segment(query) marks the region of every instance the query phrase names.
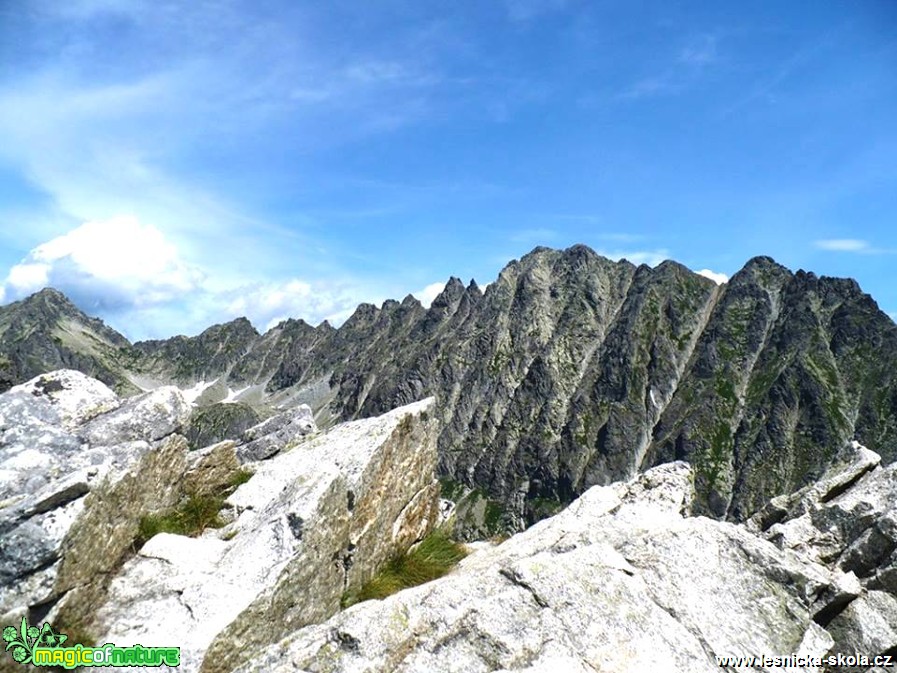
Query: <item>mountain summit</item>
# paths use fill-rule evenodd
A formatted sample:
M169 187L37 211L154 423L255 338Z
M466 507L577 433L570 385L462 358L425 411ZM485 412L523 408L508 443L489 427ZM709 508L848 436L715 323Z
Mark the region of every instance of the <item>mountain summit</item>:
M583 245L563 250L540 248L509 264L486 290L453 277L427 310L411 297L377 306L363 303L339 329L289 319L260 336L244 318L209 328L200 335L131 344L108 327L76 310L60 293L48 290L0 309L0 373L6 387L45 370L68 366L100 378L123 392L171 383L192 391L198 404L238 400L263 410L309 403L319 424L372 416L435 394L440 416L439 469L447 485L471 490L469 526L481 534L491 528L516 529L553 512L592 486L620 480L670 460L688 460L695 468L699 511L742 521L777 494L794 491L820 476L846 442L855 438L890 462L897 458L897 327L853 281L791 271L766 257L753 258L726 284L720 286L670 260L653 268L605 259Z

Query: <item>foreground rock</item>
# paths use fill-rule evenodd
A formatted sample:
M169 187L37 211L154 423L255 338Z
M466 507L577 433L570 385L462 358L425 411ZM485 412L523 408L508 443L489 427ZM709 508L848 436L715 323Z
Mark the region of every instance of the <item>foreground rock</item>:
M98 611L92 625L101 642L137 642L146 645L181 646L181 670L231 671L246 655L302 626L324 620L339 610L342 595L368 581L384 562L419 539L436 523L439 484L433 478L436 462L435 429L428 399L375 418L344 424L263 462L248 465L256 474L226 500L234 520L224 528L195 539L161 533L147 542L110 585L107 603ZM286 422L267 433L271 438L291 424Z
M496 546L480 550L463 561L452 575L382 600L358 604L326 622L293 632L237 669L241 673L276 671L412 672L559 671L571 672L720 671L716 656L789 655L824 657L831 653L887 654L897 647L895 597L885 589L863 590L852 570L844 573L844 563L771 543L759 529L689 515L694 503L693 471L683 462L656 467L630 482L592 488L565 510ZM890 491L891 471L876 467L878 456L854 446L814 495L800 494L790 504L828 498L822 509L839 508L843 529L883 528L882 519L897 500ZM849 503L862 499L873 506L852 508ZM724 670L783 670L732 666ZM867 577L880 577L880 566Z
M182 647L182 670L197 671L208 649L204 671L230 671L241 661L240 653L263 647L293 629L325 619L338 611L343 593L359 589L388 560L424 536L437 521L439 487L435 479L436 427L428 399L375 418L352 422L319 435L308 406L293 408L244 430L236 437L193 452L181 433L190 415L190 405L177 388L161 388L123 401L106 386L73 370L45 374L0 396L0 624L47 621L74 640ZM218 515L226 525L193 538L162 532L137 549L139 529L147 515L169 512L192 500L219 503L223 493L228 499ZM8 656L1 658L0 671L14 666Z
M186 444L176 433L186 419L190 409L176 388L163 388L122 402L107 386L76 371L64 370L40 376L0 396L0 607L5 623L31 609L45 612L64 596L79 614L90 610L102 592L103 577L113 570L132 542L141 516L150 509L169 506L179 497L177 481L187 468Z

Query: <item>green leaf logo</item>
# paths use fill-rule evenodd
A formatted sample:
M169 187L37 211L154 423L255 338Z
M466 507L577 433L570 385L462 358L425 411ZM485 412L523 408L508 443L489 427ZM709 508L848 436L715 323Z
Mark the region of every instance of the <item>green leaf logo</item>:
M49 624L45 622L41 628L34 626L29 626L25 617L23 617L19 630L12 626L4 627L2 632L3 640L6 644L6 651L11 651L11 655L16 662L26 664L32 662L34 649L39 646L44 646L53 648L61 646L67 639L66 634L58 634L53 631Z

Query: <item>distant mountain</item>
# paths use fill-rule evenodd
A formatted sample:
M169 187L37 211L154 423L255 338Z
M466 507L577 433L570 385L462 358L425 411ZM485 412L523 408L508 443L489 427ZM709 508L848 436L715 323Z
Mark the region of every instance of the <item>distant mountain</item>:
M0 310L0 367L7 385L60 366L76 367L122 390L173 382L197 395L198 404L237 399L259 408L311 403L319 423L372 416L434 393L442 420L439 442L440 471L450 487L466 487L490 498L485 518L514 529L554 511L593 484L613 482L676 458L695 465L700 506L706 513L741 521L778 493L791 492L819 477L837 450L854 437L890 462L897 458L897 327L853 281L792 272L766 257L754 258L726 284L719 286L670 260L654 268L607 260L582 245L561 251L541 248L508 265L486 291L452 277L428 310L411 296L376 307L363 303L339 329L290 319L260 336L244 318L210 328L200 335L134 344L73 308L59 293L48 290Z
M134 367L136 355L127 339L98 319L88 317L78 309L60 292L47 288L23 300L0 307L0 392L44 372L62 368L77 369L108 384L123 394L134 394L140 390L129 381L129 368Z

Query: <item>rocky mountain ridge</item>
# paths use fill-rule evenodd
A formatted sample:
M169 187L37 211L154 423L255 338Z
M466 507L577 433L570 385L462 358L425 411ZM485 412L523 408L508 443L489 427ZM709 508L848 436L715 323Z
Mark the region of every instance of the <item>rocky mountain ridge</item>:
M755 258L721 287L672 261L653 268L606 260L582 245L560 251L541 248L508 265L486 291L453 277L427 310L412 296L377 307L363 303L339 329L289 319L260 336L244 318L210 328L199 335L131 345L96 331L89 351L58 326L39 324L24 339L8 327L0 339L7 380L14 381L40 360L23 356L36 338L50 352L47 363L70 362L121 390L175 383L201 404L240 400L263 414L307 402L319 424L373 416L429 395L436 395L439 419L439 473L446 482L469 492L470 535L521 527L557 510L594 484L608 484L670 460L686 460L695 466L699 510L713 515L743 521L777 494L793 491L821 476L843 443L856 438L890 462L897 458L897 327L853 281L792 272L768 258ZM11 323L12 306L0 308L0 324Z
M435 479L437 408L431 398L320 432L307 406L281 412L227 440L191 451L182 435L191 407L178 388L166 387L126 399L75 370L45 374L0 395L0 625L49 623L73 642L179 648L180 670L204 673L283 671L378 673L524 671L528 673L745 670L884 671L897 654L897 464L882 465L880 456L854 441L841 446L821 478L796 492L775 497L743 524L700 517L695 468L681 461L655 466L627 481L589 488L564 510L505 540L471 543L468 556L443 578L343 609L345 597L438 526L449 526L454 513ZM200 503L213 503L193 529L160 530L149 522L196 515ZM755 656L802 658L795 666L747 661ZM0 672L22 670L8 652L2 652ZM847 657L868 656L869 667Z
M71 369L39 376L0 395L0 625L49 622L77 643L167 643L181 648L181 670L197 671L207 651L215 652L205 670L232 671L246 653L306 624L318 622L339 611L343 593L359 589L382 565L426 535L437 521L439 486L435 478L435 431L430 398L375 418L352 421L319 433L306 406L280 413L228 440L190 452L182 432L191 408L179 389L169 386L123 400L102 383ZM7 654L0 658L0 672L20 669Z

